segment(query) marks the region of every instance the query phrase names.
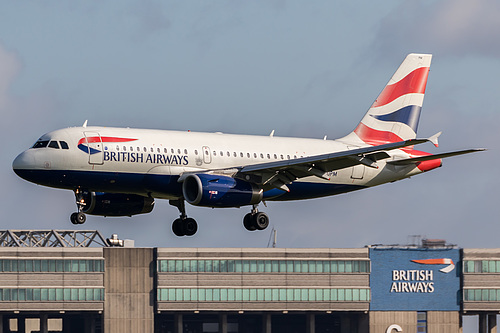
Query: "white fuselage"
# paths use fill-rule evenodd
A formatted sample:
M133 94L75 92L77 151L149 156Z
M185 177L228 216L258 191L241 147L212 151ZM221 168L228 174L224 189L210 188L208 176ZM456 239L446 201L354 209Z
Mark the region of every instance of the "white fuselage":
M14 161L14 169L33 170L33 177L20 175L25 179L47 186L70 189L82 188L93 191L142 194L165 199L173 199L181 197L180 184L177 184L178 177L187 172L204 172L278 161L289 160L358 148L367 145L361 142L348 145L338 140L331 140L209 133L105 127L75 127L53 131L42 136L39 141L66 141L70 149L56 149L48 147L28 149ZM313 176L307 177L298 180L293 184L314 186L315 184L342 186L338 189L325 191L322 185L303 194L295 192L292 186L290 193L280 191L266 198L270 200L287 200L312 198L341 193L405 178L423 172L413 165L402 167L391 166L381 161L376 168L359 165L334 171L328 173L329 180ZM406 158L410 156L407 152L398 149L390 152L392 158ZM42 176L35 171L41 171Z

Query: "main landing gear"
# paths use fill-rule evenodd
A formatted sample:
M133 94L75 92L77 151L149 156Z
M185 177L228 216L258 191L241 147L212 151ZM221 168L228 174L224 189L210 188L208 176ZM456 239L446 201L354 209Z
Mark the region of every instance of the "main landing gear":
M86 219L86 215L82 212L85 206L85 202L83 190L77 189L73 192L75 193L76 203L78 211L71 214L70 219L71 222L75 225L81 224L85 223Z
M269 224L269 217L263 212L259 212L255 203L250 213L246 214L243 220L244 227L248 230L251 231L259 230L263 230L267 228Z
M172 229L173 233L177 236L192 236L196 233L198 228L197 223L193 218L188 218L185 211L185 203L183 199L176 200L169 200L170 205L177 207L180 213L180 217L175 220L172 224Z

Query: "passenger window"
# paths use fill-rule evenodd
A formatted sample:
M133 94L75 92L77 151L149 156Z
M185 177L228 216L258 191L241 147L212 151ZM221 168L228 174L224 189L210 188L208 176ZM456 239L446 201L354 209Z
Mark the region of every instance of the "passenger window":
M164 153L167 153L167 148L164 148Z
M50 144L49 142L48 147L52 148L59 149L59 145L57 141L50 141Z
M175 149L171 148L171 154L174 154L174 150Z
M220 155L222 158L223 155L223 151L220 151Z
M216 151L213 151L213 155L216 156Z
M268 155L267 153L267 158L270 159L271 158L269 153Z
M154 152L154 148L152 146L150 149L151 152Z
M287 155L287 159L290 159L290 155Z
M257 153L252 154L254 155L254 158L257 158Z
M195 155L198 155L198 151L195 149L194 151Z
M49 142L50 141L37 141L33 146L32 148L42 148L47 147L47 146Z
M158 154L159 153L161 152L159 146L157 149Z
M139 152L140 151L140 147L136 147L136 150Z
M233 156L236 157L237 157L237 153L235 152L233 152Z
M205 155L209 155L209 151L207 150L205 150Z
M274 155L274 159L277 159L277 155L275 153Z
M126 146L123 146L123 151L126 151Z
M143 151L146 152L147 152L147 148L145 147L143 147Z
M247 153L247 158L250 158L251 157L250 153Z
M244 156L242 151L241 153L240 151L240 157L243 157Z
M178 151L178 154L181 154L181 149L176 150Z
M187 149L184 149L184 154L187 155L188 153Z
M131 145L129 148L132 153L133 151L133 147Z
M283 161L284 158L283 155L280 155L280 157Z
M68 144L64 141L60 141L60 145L62 149L69 149L69 148Z
M118 152L119 150L119 146L117 144L116 149Z
M231 152L227 151L227 156L230 157L230 153Z
M263 159L264 157L264 156L261 152L260 154L260 158Z

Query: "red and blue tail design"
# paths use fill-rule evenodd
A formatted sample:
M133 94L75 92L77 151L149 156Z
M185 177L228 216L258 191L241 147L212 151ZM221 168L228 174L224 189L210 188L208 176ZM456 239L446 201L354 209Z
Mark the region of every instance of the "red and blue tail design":
M416 134L425 92L426 86L432 55L426 54L409 54L405 59L368 111L364 117L351 135L345 138L353 139L353 134L363 142L372 145L378 145L386 143L395 142L416 138Z

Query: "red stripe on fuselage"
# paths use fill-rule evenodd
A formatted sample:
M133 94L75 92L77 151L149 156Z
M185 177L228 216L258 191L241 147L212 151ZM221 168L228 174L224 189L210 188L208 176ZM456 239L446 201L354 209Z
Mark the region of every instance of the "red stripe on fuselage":
M404 95L412 93L425 93L426 84L429 71L429 67L422 67L415 70L399 81L393 84L387 85L384 89L380 94L377 99L373 104L372 107L379 107L387 104Z
M129 142L138 140L139 139L123 138L112 137L108 137L102 136L104 137L85 137L79 140L78 145L84 143L109 142Z

